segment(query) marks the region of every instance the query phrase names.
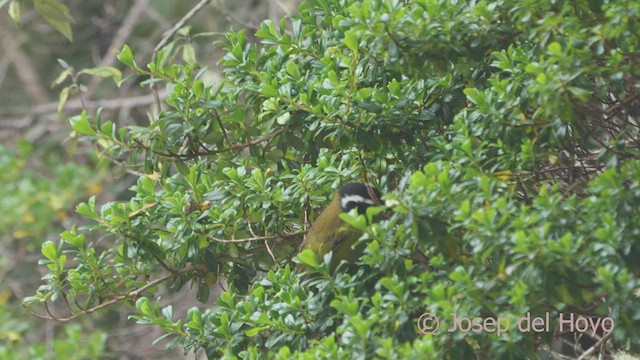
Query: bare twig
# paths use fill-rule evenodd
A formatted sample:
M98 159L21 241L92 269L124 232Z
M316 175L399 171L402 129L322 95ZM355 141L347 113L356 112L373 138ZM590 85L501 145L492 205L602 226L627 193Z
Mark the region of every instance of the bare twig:
M298 232L287 234L268 236L255 236L250 238L236 239L224 239L218 238L205 232L197 232L202 235L203 235L212 240L217 242L224 243L240 243L256 241L266 241L281 238L295 237L305 233L302 231Z
M281 128L271 133L255 139L242 144L238 144L232 145L222 149L213 150L209 150L205 153L200 155L213 155L233 150L242 149L265 141L270 140L276 136L282 134L286 128Z
M157 52L161 50L168 42L185 24L188 21L193 17L212 0L202 0L193 8L181 19L166 33L154 49L153 53L152 60L156 60L155 59Z
M279 268L279 265L273 252L270 246L269 245L268 240L265 240L265 246L273 261L275 265Z
M610 331L610 332L606 334L601 338L591 347L578 357L578 360L585 360L597 350L602 347L605 343L607 341L613 336L613 331Z
M157 113L158 115L162 110L162 104L159 93L159 89L155 83L150 84L150 89L152 93L156 107ZM155 52L154 55L155 57Z
M7 70L12 61L13 58L11 53L5 53L1 60L0 61L0 87L1 87L3 83L7 73Z
M214 155L234 150L243 149L257 144L262 142L271 140L276 136L284 132L285 128L281 128L271 133L247 142L240 144L235 144L222 149L208 150L202 152L198 152L187 154L179 154L171 152L165 153L156 151L155 154L171 158L187 159L191 159L200 156ZM142 147L146 149L146 147L140 142L138 142Z
M203 8L212 0L202 0L197 4L182 18L168 31L166 32L162 38L155 47L152 54L152 62L155 61L157 54L169 41L181 28ZM157 110L158 114L162 111L160 99L158 95L158 87L152 83L150 89L154 96Z
M625 99L620 101L614 105L605 109L604 108L604 113L607 114L611 114L616 112L621 108L625 106L634 101L640 97L640 92L639 92L630 96Z
M215 109L212 109L213 114L217 122L221 129L223 136L227 143L228 146L229 144L230 146L231 142L227 134L227 132L221 120L219 115Z
M92 101L86 101L86 109L93 109L100 108L111 109L128 108L151 105L154 101L154 94L122 98ZM33 107L27 114L20 118L16 118L0 119L0 127L17 128L22 128L30 126L34 118L41 114L45 114L56 111L59 102L52 102ZM70 111L83 109L82 103L78 100L70 101L65 104L65 109ZM159 95L162 99L166 98L166 91L162 90Z

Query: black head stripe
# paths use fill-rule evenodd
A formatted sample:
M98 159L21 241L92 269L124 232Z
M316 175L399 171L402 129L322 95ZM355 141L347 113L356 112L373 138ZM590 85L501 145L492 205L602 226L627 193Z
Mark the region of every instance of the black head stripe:
M380 203L381 194L376 188L369 184L357 183L351 183L342 187L339 191L342 211L347 212L355 208L358 208L358 213L363 214L366 212L366 208L370 206L379 205Z

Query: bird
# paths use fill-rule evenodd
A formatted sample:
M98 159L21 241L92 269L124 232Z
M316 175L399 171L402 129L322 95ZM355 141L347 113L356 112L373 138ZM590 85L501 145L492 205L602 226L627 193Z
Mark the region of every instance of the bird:
M340 188L329 205L323 210L310 229L299 250L309 249L314 252L317 258L322 259L329 251L333 251L329 272L333 273L342 260L351 264L359 257L363 250L363 245L354 249L353 246L361 236L362 232L348 225L339 216L342 212L346 213L356 208L358 214L364 215L368 207L380 205L381 192L371 184L359 183L349 183Z

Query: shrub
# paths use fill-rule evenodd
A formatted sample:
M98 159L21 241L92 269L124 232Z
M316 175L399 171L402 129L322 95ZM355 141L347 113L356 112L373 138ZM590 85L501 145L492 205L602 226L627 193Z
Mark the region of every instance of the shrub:
M166 108L145 127L121 127L86 112L71 119L73 129L95 143L103 153L141 172L130 200L96 205L93 199L79 206L77 211L95 221L92 227L64 232L59 243L45 243L42 251L51 274L28 304L73 297L85 300L71 317L121 301L135 302L138 322L159 326L187 351L204 348L209 357L274 358L516 358L535 357L540 351L557 352L559 316L614 321L616 330L584 334L595 339L572 354L605 349L638 351L640 318L638 283L640 176L638 116L638 19L640 4L629 1L591 1L587 2L508 0L490 2L309 0L301 6L299 15L278 22L264 21L256 33L262 44L250 43L244 30L226 35L223 80L212 84L206 81L204 63L171 63L172 52L163 50L143 69L126 46L118 58L148 82L167 86ZM362 217L346 216L349 223L362 229L366 249L355 270L328 276L327 267L303 252L295 260L310 266L317 275L302 283L291 262L304 231L338 186L352 180L374 182L385 194L386 212L369 227ZM206 310L194 308L182 319L175 319L171 307L157 299L158 285L167 284L177 291L188 282L198 287L198 299L207 303ZM510 331L447 331L454 316L509 318ZM550 330L525 332L515 327L523 316L544 316L549 312ZM417 322L423 313L439 314L442 326L436 334L420 334ZM96 252L95 242L85 242L85 230L98 231L109 248ZM219 282L228 288L209 303L211 285Z

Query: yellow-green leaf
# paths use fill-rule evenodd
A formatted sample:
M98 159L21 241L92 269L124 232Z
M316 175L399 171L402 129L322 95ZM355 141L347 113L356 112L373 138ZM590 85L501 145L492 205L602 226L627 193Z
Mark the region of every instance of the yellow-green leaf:
M184 61L188 64L195 64L196 62L196 57L194 47L190 44L185 44L182 49L182 57Z
M57 0L34 0L34 4L37 11L47 22L62 34L70 41L74 40L72 37L71 25L74 21L70 15L67 6Z
M113 67L103 66L105 67L99 67L83 69L81 73L100 77L105 78L109 78L109 77L113 78L116 83L120 82L122 77L121 71Z
M70 87L64 87L61 91L59 95L59 101L58 105L57 110L58 115L60 115L65 104L67 102L70 89Z
M59 85L65 81L67 77L68 77L71 75L71 71L68 69L63 70L54 81L52 84L52 87Z
M17 23L20 21L21 17L21 11L20 2L16 0L12 1L9 6L8 12L11 18Z

